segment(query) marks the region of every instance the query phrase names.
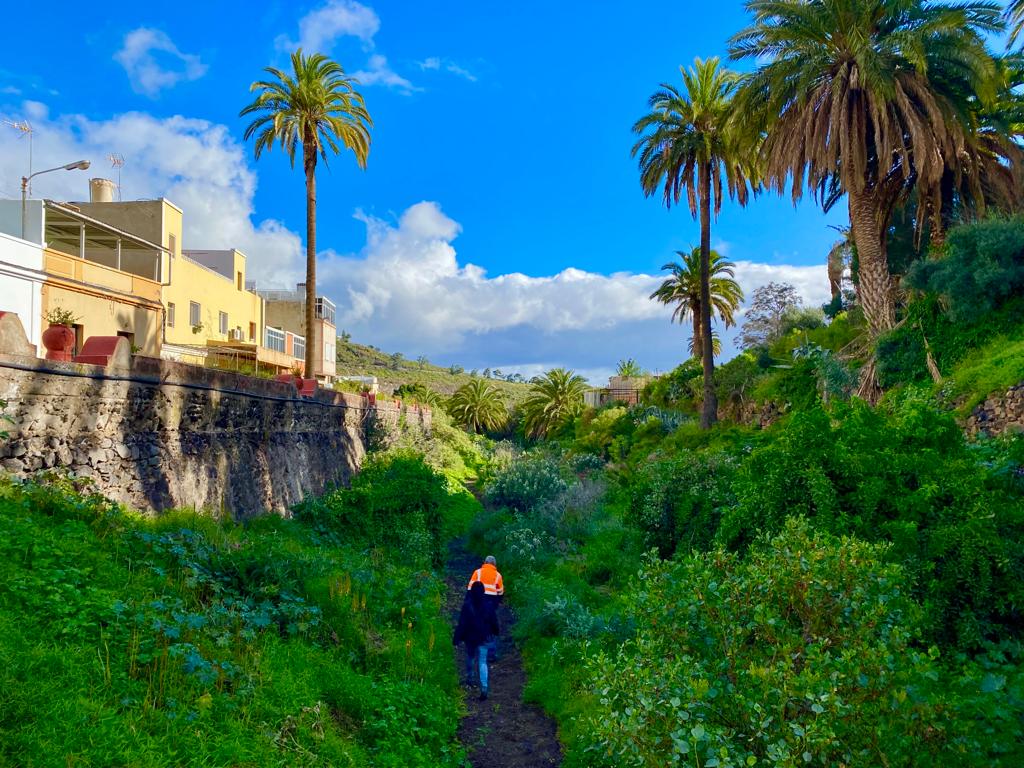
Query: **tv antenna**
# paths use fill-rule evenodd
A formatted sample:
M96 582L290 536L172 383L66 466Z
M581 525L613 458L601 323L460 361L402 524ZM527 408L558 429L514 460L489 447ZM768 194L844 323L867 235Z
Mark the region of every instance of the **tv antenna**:
M114 153L110 153L107 157L111 164L111 168L116 168L117 172L117 183L118 197L119 203L122 199L121 184L121 169L124 165L125 161L122 155Z
M27 177L31 178L32 174L33 156L32 141L34 130L28 121L12 121L4 118L0 120L4 124L17 130L23 135L20 138L28 137L29 153L28 171ZM28 193L31 197L31 182L29 182Z

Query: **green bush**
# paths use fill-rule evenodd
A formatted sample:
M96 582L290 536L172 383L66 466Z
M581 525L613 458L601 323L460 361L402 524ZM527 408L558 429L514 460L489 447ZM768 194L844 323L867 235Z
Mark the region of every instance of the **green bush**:
M560 462L555 458L544 453L534 453L525 455L521 458L496 471L488 484L484 495L488 503L498 507L505 507L516 512L526 512L554 499L568 489L568 484L562 476Z
M626 644L595 654L587 663L589 678L584 684L599 694L582 727L575 730L577 763L592 766L662 766L670 764L713 766L915 766L963 763L990 765L995 756L1009 765L1022 758L1021 727L1003 696L1008 679L995 673L978 689L976 680L962 686L943 673L935 651L924 653L917 644L919 610L902 586L907 578L898 565L891 564L884 547L812 532L806 523L792 521L774 539L761 541L746 560L720 550L671 562L647 561L626 601L637 629ZM1021 693L1019 673L1012 684L1018 707ZM967 722L955 719L969 710Z
M952 228L947 235L944 255L941 259L916 262L905 279L909 286L944 298L948 303L950 316L957 322L976 320L999 307L1007 300L1024 291L1024 215L1004 218L996 217Z
M394 547L411 563L421 567L439 567L445 560L447 542L464 529L478 506L470 494L424 462L422 456L410 451L397 451L383 454L371 454L358 474L354 476L350 488L337 490L315 499L309 499L296 508L296 517L337 542L357 540L376 546Z
M669 557L677 551L704 550L710 547L717 533L722 513L735 502L732 486L737 465L733 457L720 453L677 453L646 464L622 491L627 500L627 519L643 530L646 546L657 548L662 557Z
M742 462L735 485L737 504L724 514L719 539L741 549L763 532L778 532L789 515L812 517L815 526L839 534L893 542L893 557L905 564L915 580L915 591L925 603L930 637L943 642L974 648L985 638L998 636L1014 623L1024 594L1024 505L1019 495L1008 492L972 454L954 420L920 396L909 396L888 416L857 401L829 412L819 408L797 413Z

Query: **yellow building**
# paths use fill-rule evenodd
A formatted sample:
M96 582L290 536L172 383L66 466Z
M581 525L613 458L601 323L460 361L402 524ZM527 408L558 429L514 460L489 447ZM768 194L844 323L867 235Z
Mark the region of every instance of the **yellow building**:
M41 319L54 309L68 310L75 315L76 354L89 336L124 336L138 353L158 357L161 351L163 310L160 300L166 253L158 242L151 241L132 229L124 229L86 214L79 205L58 203L47 200L29 200L25 205L23 241L40 244L42 249L41 300L39 308ZM5 225L20 218L20 204L4 200L0 213L0 229L10 229Z
M182 249L183 211L169 200L81 203L82 210L109 223L125 226L165 247L167 256L162 298L164 317L162 357L197 364L211 363L223 367L245 369L266 367L271 372L282 372L296 368L296 359L290 352L295 343L301 348L302 338L278 339L277 333L266 334L264 299L246 289L246 256L237 250Z
M234 249L215 251L184 250L171 261L169 278L162 294L167 313L165 339L168 344L188 344L216 345L236 342L259 343L262 324L263 302L257 295L245 289L246 256Z

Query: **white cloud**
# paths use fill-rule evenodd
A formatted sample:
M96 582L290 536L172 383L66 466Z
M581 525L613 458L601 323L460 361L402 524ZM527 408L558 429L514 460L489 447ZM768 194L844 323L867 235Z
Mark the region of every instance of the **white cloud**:
M472 82L476 82L478 78L468 70L450 61L446 66L446 70L451 73L464 78Z
M450 60L437 57L430 57L417 63L420 69L424 71L430 70L435 71L443 70L473 82L478 80L477 76L467 69Z
M807 306L817 306L827 302L831 299L826 265L822 264L806 266L797 266L782 264L767 264L737 259L735 272L737 281L742 287L748 303L754 290L770 282L788 283L794 286L798 294Z
M157 96L161 90L173 86L182 81L193 81L203 76L207 69L198 56L181 52L163 30L141 27L126 34L121 48L113 57L124 67L134 91L153 98Z
M21 95L22 91L15 86L9 85L0 88L0 94L9 95Z
M304 257L299 236L273 219L253 221L253 201L257 179L247 160L246 151L225 126L179 116L161 119L142 113L126 113L101 122L74 115L49 120L45 106L34 101L29 112L34 126L34 152L37 169L82 158L92 161L90 172L56 172L33 179L34 193L40 197L68 200L88 199L88 177L104 175L107 154L115 152L124 156L126 162L121 174L124 200L165 197L185 210L183 246L189 248L238 248L249 255L250 277L286 286L302 278ZM28 161L16 131L0 132L0 190L15 189Z
M308 13L299 20L299 37L297 41L285 35L279 35L274 44L280 51L291 52L300 46L307 55L314 52L329 54L343 37L353 37L360 40L364 49L369 55L366 65L351 74L364 86L382 86L392 88L405 95L421 90L392 69L384 55L374 52L375 45L374 38L380 27L380 19L373 9L354 0L330 0L325 4Z
M453 243L462 228L434 202L423 201L410 207L393 223L358 211L357 217L367 225L367 243L358 255L322 254L318 280L321 287L339 306L338 325L352 332L357 340L368 340L384 348L452 360L468 367L498 366L506 373L517 371L530 376L557 364L579 368L592 377L601 377L619 358L634 357L652 369L668 369L682 359L690 327L669 324L671 310L648 299L662 278L658 275L626 273L603 275L569 267L552 276L536 277L513 273L489 276L482 267L459 260ZM737 276L749 297L753 289L772 280L792 282L808 304L823 303L828 293L825 266L805 267L737 261Z
M380 27L380 20L373 9L353 0L329 0L327 3L302 17L299 22L299 37L296 42L285 35L278 36L275 44L279 50L290 52L301 46L306 54L316 53L330 54L339 38L349 36L358 38L368 50L374 47L373 39Z
M372 54L369 58L365 69L354 72L353 76L360 84L365 86L382 85L396 89L406 94L421 90L415 86L408 80L402 77L392 70L388 64L386 57L380 54Z

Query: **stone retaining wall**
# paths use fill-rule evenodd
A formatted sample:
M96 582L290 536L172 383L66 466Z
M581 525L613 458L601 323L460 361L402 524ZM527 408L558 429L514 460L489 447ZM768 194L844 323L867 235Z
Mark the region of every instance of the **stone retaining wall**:
M966 423L966 430L971 437L983 433L993 436L1012 431L1024 431L1024 381L1003 393L991 396L973 410Z
M284 513L306 495L320 493L329 485L344 482L357 470L366 450L366 432L377 424L430 427L430 412L388 401L372 405L362 396L323 390L308 398L299 398L293 385L136 355L128 369L107 369L98 366L46 361L24 356L0 354L0 399L8 401L6 413L14 422L0 427L10 435L0 442L0 467L20 477L55 467L92 479L101 493L139 509L157 511L178 507L193 507L244 518L270 511Z

